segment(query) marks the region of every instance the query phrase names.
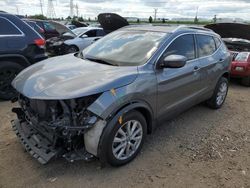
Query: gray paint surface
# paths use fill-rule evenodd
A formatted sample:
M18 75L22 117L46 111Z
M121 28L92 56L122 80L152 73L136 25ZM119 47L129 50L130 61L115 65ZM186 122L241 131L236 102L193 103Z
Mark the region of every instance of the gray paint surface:
M156 69L158 59L172 41L179 36L185 34L201 34L217 36L214 32L188 28L177 30L165 38L163 43L147 63L141 66L133 66L123 67L112 66L91 62L74 57L72 54L47 60L30 67L19 74L13 82L13 86L21 93L29 98L40 99L69 99L82 97L98 93L102 95L91 105L87 109L105 119L111 114L125 106L135 102L146 104L152 110L154 119L162 116L169 117L211 97L216 84L219 79L223 74L228 72L229 65L231 61L230 55L226 50L223 45L213 54L207 57L196 59L188 62L184 67L177 69L172 69L168 68L162 69ZM125 27L126 30L135 30L135 28ZM162 27L155 27L161 31ZM149 29L154 30L154 26ZM194 67L198 67L197 71ZM137 29L142 29L138 26Z
M106 91L115 88L124 86L129 84L135 80L138 74L137 67L120 67L101 64L75 57L73 54L57 57L46 60L29 67L23 71L16 77L12 83L16 90L27 97L35 99L45 99L50 100L69 99L82 97Z

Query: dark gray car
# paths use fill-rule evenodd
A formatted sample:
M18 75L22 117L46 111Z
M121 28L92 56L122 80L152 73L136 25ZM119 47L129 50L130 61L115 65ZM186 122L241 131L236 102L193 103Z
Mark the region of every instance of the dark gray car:
M228 91L229 66L231 62L230 54L218 35L208 29L189 27L183 26L178 28L154 26L141 26L139 27L125 27L109 34L87 48L81 54L72 54L49 59L32 66L21 72L12 83L13 87L21 94L18 99L21 107L12 109L18 115L18 120L13 121L13 127L28 152L40 162L44 164L54 158L62 156L70 161L82 159L87 160L97 157L102 161L116 166L128 163L137 155L141 148L146 135L152 133L156 126L162 121L173 117L194 105L205 101L211 108L218 109L223 105Z

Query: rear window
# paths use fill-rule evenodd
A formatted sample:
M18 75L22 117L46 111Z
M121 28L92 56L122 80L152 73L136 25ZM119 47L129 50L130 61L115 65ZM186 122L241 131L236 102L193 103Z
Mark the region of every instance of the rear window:
M8 20L2 17L0 17L0 35L20 35L22 34L20 30L13 24Z
M212 36L202 35L197 35L197 41L198 51L199 57L202 57L212 55L216 50L216 45L214 40Z
M247 61L248 59L249 53L247 52L244 52L240 53L236 56L235 61Z
M47 31L56 31L56 29L53 25L48 22L43 22L44 26L44 29Z

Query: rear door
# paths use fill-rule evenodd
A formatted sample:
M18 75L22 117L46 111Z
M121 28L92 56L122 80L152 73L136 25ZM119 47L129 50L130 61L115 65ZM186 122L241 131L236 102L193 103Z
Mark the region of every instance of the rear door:
M199 57L201 65L201 80L203 84L203 88L206 93L211 90L213 89L213 87L216 83L217 78L219 77L223 68L223 64L226 59L225 55L222 50L217 50L221 47L222 43L217 37L203 34L198 34L196 35L197 47L198 57Z
M191 106L198 101L198 96L200 95L202 88L200 80L200 65L199 60L196 59L196 55L194 35L192 34L187 34L180 36L173 41L163 54L159 61L164 58L170 55L182 55L188 58L187 64L181 68L168 68L157 70L156 73L158 85L158 99L157 103L158 115L161 117L171 115L175 113L179 112Z

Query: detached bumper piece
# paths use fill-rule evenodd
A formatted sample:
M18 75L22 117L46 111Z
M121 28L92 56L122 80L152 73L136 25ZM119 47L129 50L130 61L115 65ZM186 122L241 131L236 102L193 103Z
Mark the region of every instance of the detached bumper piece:
M12 121L12 125L13 129L18 137L25 148L30 154L32 156L36 159L42 164L46 164L47 163L52 159L60 155L62 151L60 150L54 150L49 141L30 126L25 122L21 122L17 120L13 120L15 121Z

